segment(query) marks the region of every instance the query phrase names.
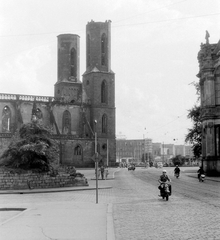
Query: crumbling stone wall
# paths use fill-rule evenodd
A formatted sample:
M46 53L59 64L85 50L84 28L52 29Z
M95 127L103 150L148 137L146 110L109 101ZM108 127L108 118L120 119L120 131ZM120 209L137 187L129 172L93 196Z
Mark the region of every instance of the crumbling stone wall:
M65 173L58 174L55 176L51 176L50 173L43 173L45 174L39 173L28 172L26 173L12 173L8 171L2 170L0 172L0 190L9 190L30 189L55 188L65 187L82 186L88 186L88 183L86 178L81 174L77 174L73 176L71 174Z

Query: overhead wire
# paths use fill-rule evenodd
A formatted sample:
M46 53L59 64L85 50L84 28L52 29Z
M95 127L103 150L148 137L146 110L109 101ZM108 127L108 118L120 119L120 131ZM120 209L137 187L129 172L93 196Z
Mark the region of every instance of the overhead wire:
M179 18L167 19L156 21L151 21L139 23L127 24L122 25L114 26L115 28L118 27L133 26L138 25L142 25L154 23L158 23L167 22L180 20L191 19L203 17L218 15L220 15L220 12L216 13L208 14L195 16L183 17Z
M117 22L125 21L129 19L139 17L137 16L145 15L145 14L157 11L161 9L169 7L183 2L187 1L189 0L184 0L174 3L170 4L157 8L151 10L143 13L137 14L127 18L116 21L113 23L119 23Z
M133 23L121 25L112 25L112 28L115 28L129 26L141 25L155 23L159 23L173 21L189 19L198 18L203 17L220 15L220 13L210 13L212 14L207 14L195 16L184 17L171 19L167 19L156 21L151 21L139 23ZM8 35L0 35L0 37L21 37L45 35L48 35L58 33L60 34L60 30L59 32L52 32L38 33L26 34ZM115 23L121 22L132 18L152 12L157 11L161 9L187 1L189 0L184 0L172 4L166 5L162 7L150 10L150 11L140 14L132 16L128 18L117 21ZM175 119L149 132L154 132L178 120L180 117L185 116L185 113L180 116L177 117L177 119ZM214 94L208 98L202 101L208 101ZM14 52L13 54L6 55L3 57L15 54ZM81 29L77 31L84 31ZM21 52L25 51L27 50L24 50ZM70 31L65 31L68 32Z

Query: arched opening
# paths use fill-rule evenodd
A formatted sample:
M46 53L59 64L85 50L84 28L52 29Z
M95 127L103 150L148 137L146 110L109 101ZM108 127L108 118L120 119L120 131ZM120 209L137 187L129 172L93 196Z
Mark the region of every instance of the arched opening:
M11 132L11 111L9 107L7 106L6 105L3 109L2 116L2 132L6 133L7 132Z
M103 33L101 39L101 65L106 66L107 64L107 38L105 33Z
M101 85L101 103L107 103L107 84L105 80L104 80Z
M87 67L91 66L90 65L90 53L91 55L90 50L90 36L91 35L87 34L87 41L86 45L87 51L87 60L86 58L87 62Z
M70 61L71 65L71 72L70 70L71 74L70 72L71 77L72 77L76 78L77 76L77 54L75 48L72 48L71 51L71 55L70 53L71 57Z
M79 156L83 155L82 154L82 147L79 145L77 145L74 149L74 155Z
M71 113L70 115L69 111L65 110L63 114L63 119L62 123L63 123L62 129L62 133L65 134L71 134Z
M38 108L36 110L36 115L37 119L42 119L43 117L42 111Z

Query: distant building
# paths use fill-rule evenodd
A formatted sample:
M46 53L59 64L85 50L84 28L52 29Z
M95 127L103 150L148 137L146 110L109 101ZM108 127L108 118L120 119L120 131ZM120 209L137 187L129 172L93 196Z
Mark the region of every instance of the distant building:
M132 140L122 139L116 139L116 156L117 162L123 162L127 163L132 162L137 163L142 161L144 154L146 157L146 154L152 154L152 139L147 138L145 139ZM148 161L148 159L145 160Z

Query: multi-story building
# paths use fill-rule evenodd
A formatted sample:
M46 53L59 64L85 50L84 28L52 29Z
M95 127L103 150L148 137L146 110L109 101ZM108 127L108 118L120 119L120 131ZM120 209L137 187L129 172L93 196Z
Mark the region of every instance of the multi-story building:
M136 163L141 162L144 158L145 155L145 160L148 161L147 156L149 156L149 154L152 154L152 139L146 138L144 139L135 140L117 139L116 142L116 154L117 162L123 162L127 163L131 162Z
M60 144L60 163L82 167L94 166L95 138L95 134L97 137L97 150L99 154L100 163L114 166L116 158L115 151L116 147L115 138L115 75L111 68L111 21L99 22L90 21L86 27L86 70L83 75L81 82L80 77L80 37L75 34L62 34L58 36L58 45L57 49L58 59L58 75L54 87L54 96L39 96L15 94L0 94L0 154L7 148L13 134L20 128L22 124L29 123L34 115L42 124L52 129L53 133L52 137L56 139Z
M147 156L151 156L153 161L156 163L156 162L160 162L169 164L171 163L171 158L176 157L174 156L180 155L187 158L188 159L193 159L193 157L192 146L188 145L179 145L159 143L153 143L151 139L126 140L126 138L122 139L116 139L116 154L117 162L123 162L127 163L132 162L136 162L136 163L144 161L148 161ZM146 159L143 159L143 156L146 156Z

